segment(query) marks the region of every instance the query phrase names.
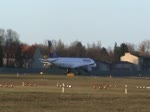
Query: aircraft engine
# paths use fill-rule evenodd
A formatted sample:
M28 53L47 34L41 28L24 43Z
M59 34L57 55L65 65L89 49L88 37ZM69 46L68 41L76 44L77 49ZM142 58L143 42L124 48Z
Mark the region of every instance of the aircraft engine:
M41 60L41 63L43 63L43 66L41 71L40 74L44 74L42 73L46 71L45 70L52 67L52 63L51 63L46 60Z
M43 64L43 67L46 68L51 67L53 65L51 63L47 62Z
M86 72L91 72L92 71L92 67L88 66L83 70Z

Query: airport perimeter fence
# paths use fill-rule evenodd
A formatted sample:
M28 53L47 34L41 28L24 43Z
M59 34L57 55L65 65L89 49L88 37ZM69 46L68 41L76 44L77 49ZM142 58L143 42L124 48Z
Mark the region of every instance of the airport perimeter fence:
M32 68L28 69L24 68L9 68L3 67L1 68L0 69L0 74L18 74L16 73L21 74L40 74L41 70L41 68ZM64 70L58 69L46 69L48 70L44 70L44 74L56 74L56 75L60 74L64 74L65 73Z
M103 77L108 76L108 77L111 76L129 76L144 77L150 77L150 71L120 71L122 70L118 71L120 70L116 71L107 71L95 70L89 73L83 72L82 70L81 74L77 74L79 75L86 76L105 76ZM0 74L18 74L16 73L23 74L40 74L41 70L40 68L32 68L28 69L22 68L10 68L2 67L4 68L0 68ZM62 75L66 75L66 70L64 69L55 68L51 69L48 69L44 71L44 74Z
M107 71L95 70L95 72L94 70L92 74L91 72L92 75L97 76L104 76L108 77L112 76L123 77L127 77L125 76L129 77L128 76L143 77L150 77L150 71L133 71L119 70Z

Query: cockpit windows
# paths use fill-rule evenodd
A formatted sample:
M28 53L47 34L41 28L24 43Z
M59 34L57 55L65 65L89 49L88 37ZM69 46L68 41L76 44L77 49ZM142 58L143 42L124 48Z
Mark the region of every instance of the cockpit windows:
M84 59L83 62L91 62L91 60L89 59Z

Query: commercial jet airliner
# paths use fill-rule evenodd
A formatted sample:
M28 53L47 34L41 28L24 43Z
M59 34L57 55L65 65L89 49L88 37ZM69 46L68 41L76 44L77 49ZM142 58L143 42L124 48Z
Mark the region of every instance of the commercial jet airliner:
M49 53L50 51L50 58L44 59L40 59L40 61L44 64L54 65L60 68L63 68L67 70L67 73L71 73L71 70L83 70L87 72L91 72L94 67L95 69L96 65L96 64L94 60L90 58L84 58L68 57L57 57L56 53L52 45L51 41L48 41L49 51L50 49Z

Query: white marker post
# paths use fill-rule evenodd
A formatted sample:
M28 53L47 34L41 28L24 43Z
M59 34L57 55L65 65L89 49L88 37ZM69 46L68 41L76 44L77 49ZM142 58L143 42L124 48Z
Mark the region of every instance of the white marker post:
M145 87L148 89L150 89L150 87Z
M127 94L127 85L125 85L125 94Z
M62 93L64 93L65 89L65 85L66 84L62 83Z
M62 88L62 93L64 93L64 85Z
M19 77L19 73L17 73L17 77Z
M22 82L22 86L25 86L24 82Z

